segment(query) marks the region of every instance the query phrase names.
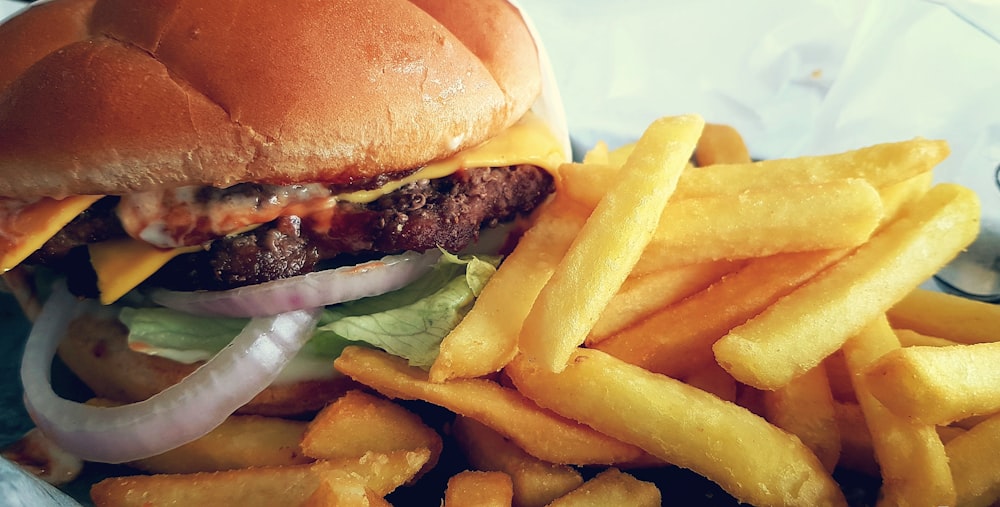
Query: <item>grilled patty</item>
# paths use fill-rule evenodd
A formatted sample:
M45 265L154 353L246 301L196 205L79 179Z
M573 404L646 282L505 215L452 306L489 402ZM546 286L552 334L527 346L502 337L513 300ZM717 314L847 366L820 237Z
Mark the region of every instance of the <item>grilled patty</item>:
M452 251L459 251L477 239L480 230L514 218L537 207L555 189L551 175L536 166L518 166L464 169L444 178L414 182L367 204L340 202L329 212L306 217L284 216L246 233L214 240L207 250L178 256L153 275L146 283L175 290L221 290L295 276L313 271L324 261L348 258L347 262L373 256L439 247ZM32 263L48 265L66 273L70 290L79 295L93 297L97 295L95 274L90 266L85 244L125 236L114 212L115 198L105 198L72 222L28 260ZM254 192L254 187L249 185L241 192Z

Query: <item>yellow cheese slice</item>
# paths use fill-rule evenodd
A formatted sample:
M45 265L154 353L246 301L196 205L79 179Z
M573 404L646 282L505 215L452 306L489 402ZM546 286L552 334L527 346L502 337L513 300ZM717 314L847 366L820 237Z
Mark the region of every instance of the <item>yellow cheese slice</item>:
M523 119L494 138L478 146L461 152L447 159L432 163L404 179L392 182L378 189L338 195L331 202L339 200L362 203L372 201L413 181L445 177L464 167L493 167L523 164L537 165L555 175L560 164L568 161L568 155L563 152L561 145L542 120L530 112ZM128 239L97 244L90 247L91 261L97 274L101 303L111 304L150 276L175 256L184 253L199 250L198 246L173 249L160 249L140 241Z
M517 123L495 137L480 145L460 152L448 158L431 163L405 178L393 181L377 189L337 195L338 200L360 203L370 202L409 183L423 179L433 179L447 176L462 168L487 167L499 167L511 165L526 164L538 166L555 175L559 165L569 161L569 155L564 153L560 143L541 118L530 112Z
M97 274L98 280L97 284L102 304L112 304L158 270L170 260L179 255L202 250L200 245L170 249L157 248L148 243L127 238L122 238L88 245L91 263Z
M44 244L65 226L102 196L73 196L61 200L42 198L14 212L0 232L0 273L5 272L15 267Z

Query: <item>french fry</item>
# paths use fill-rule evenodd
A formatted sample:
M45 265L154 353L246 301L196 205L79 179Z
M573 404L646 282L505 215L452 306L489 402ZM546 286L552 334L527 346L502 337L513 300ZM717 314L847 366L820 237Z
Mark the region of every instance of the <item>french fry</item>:
M661 503L661 493L655 484L639 480L634 477L615 468L608 468L576 489L550 503L548 507L602 507L616 505L627 505L635 507L659 507Z
M602 434L586 426L541 408L518 392L485 379L458 379L443 383L431 383L425 371L408 365L404 359L376 350L352 346L346 348L335 362L335 367L343 373L389 397L407 399L420 399L446 408L455 413L478 420L511 439L521 448L540 459L554 463L577 464L608 464L631 463L647 459L647 455L638 447L624 443Z
M164 474L178 474L227 470L257 466L303 464L312 460L300 452L299 445L306 428L307 423L277 418L247 415L243 416L231 416L213 431L198 439L161 454L130 463L134 467L148 472Z
M865 423L865 417L858 403L837 401L835 405L835 411L841 442L841 451L838 466L847 469L863 473L873 477L879 476L880 472L879 467L875 459L871 435Z
M435 382L442 382L454 378L473 378L499 371L516 353L521 324L541 290L581 229L587 217L568 200L557 197L542 210L533 226L523 235L515 249L504 261L485 287L473 307L458 325L443 339L438 356L430 369L430 379Z
M465 471L453 476L448 480L443 503L444 507L508 507L512 505L513 497L513 484L510 476L501 472Z
M832 473L840 458L841 438L836 416L833 397L823 363L793 380L778 390L763 392L764 415L766 419L775 425L795 435L816 454L825 469Z
M603 311L587 339L588 344L599 342L616 332L626 328L657 311L705 289L728 273L733 272L743 265L743 261L720 260L665 269L629 277Z
M558 497L574 489L583 483L582 475L575 469L566 465L560 465L542 461L528 454L500 434L483 424L472 419L460 416L456 418L453 431L470 464L477 469L482 470L503 472L511 478L513 486L513 505L519 507L542 507Z
M933 171L926 171L901 181L884 186L879 189L884 215L883 224L890 223L899 213L902 209L923 197L931 187L933 182Z
M1000 411L1000 372L996 366L1000 361L1000 342L935 347L919 346L896 349L888 352L874 363L865 373L865 379L872 394L893 413L923 424L944 424L978 415L990 414Z
M708 288L674 305L669 306L631 327L627 328L592 346L633 364L674 377L684 377L714 361L712 345L734 327L745 322L846 254L844 250L783 254L750 261L741 269Z
M381 507L391 507L384 497L379 496L362 484L345 475L336 475L322 478L315 491L302 503L302 507L325 507L348 506Z
M959 345L959 343L949 340L932 336L928 336L908 329L894 329L895 332L903 347L920 346L934 346L934 347Z
M337 482L346 476L359 485L374 490L377 495L384 495L410 478L394 476L395 468L387 470L382 461L369 458L367 462L337 463L322 461L304 465L257 467L207 473L132 476L106 479L94 485L90 493L96 505L114 507L161 505L230 505L243 507L272 506L279 498L282 505L300 505L306 502L323 481ZM400 462L415 473L424 462L417 458L416 466L408 465L405 455ZM424 450L424 458L430 453Z
M1000 452L1000 415L995 415L948 442L946 448L957 493L958 505L974 507L995 505L1000 499L1000 467L996 467L996 460Z
M701 167L718 164L733 163L749 163L751 159L747 148L740 133L731 126L722 124L706 123L701 136L694 151L694 158L697 165Z
M739 500L758 505L847 505L842 492L812 452L797 439L743 408L676 380L644 370L594 349L577 349L563 372L556 373L532 363L528 357L520 355L505 369L518 389L540 404L566 416L583 422L599 431L636 444L663 460L692 470L714 481Z
M602 141L598 141L590 150L585 153L582 162L585 164L609 164L609 148L606 142Z
M949 294L923 289L915 289L895 304L886 313L893 328L911 330L927 335L967 344L1000 341L1000 305L985 303Z
M753 189L737 195L712 196L671 201L665 208L658 229L636 265L635 272L642 273L661 268L725 259L742 259L767 256L782 253L854 247L866 241L884 217L881 200L876 189L862 179L852 179L807 186L803 185L771 189Z
M181 474L219 471L259 466L268 466L304 464L313 460L300 452L300 443L306 429L306 422L254 415L232 415L206 435L164 453L128 463L133 467L147 472L161 474ZM86 404L104 407L119 406L119 402L102 398L92 398Z
M681 379L687 384L715 395L724 401L736 402L738 387L736 381L723 369L716 363L711 363Z
M696 142L704 123L700 116L665 117L652 123L642 136L622 170L622 175L597 205L567 253L543 288L523 323L518 344L520 351L554 371L560 371L575 348L582 344L607 304L619 289L652 236L664 207L673 191Z
M713 346L716 358L737 380L764 389L775 389L816 365L836 350L849 338L932 275L975 239L979 228L979 201L974 191L954 184L942 184L932 188L924 198L908 207L904 215L885 228L851 255L823 272L746 323L733 329Z
M700 168L696 171L683 171L671 200L722 195L737 195L754 188L777 189L799 185L811 185L852 178L862 179L879 189L928 173L950 153L947 142L938 140L913 139L908 141L875 145L851 151L829 155L767 160L746 164L719 164ZM577 178L573 183L573 198L592 208L619 175L613 162L603 170L581 170L565 177Z
M934 426L912 422L891 412L872 395L869 389L871 384L863 380L862 372L884 354L901 347L884 316L876 319L856 336L848 340L844 345L845 358L852 376L855 391L872 439L872 445L880 467L883 483L881 493L882 505L955 505L956 492L944 447Z
M318 459L357 458L371 452L382 453L428 449L431 453L422 473L435 466L443 448L442 439L438 433L423 423L419 416L392 402L357 390L351 390L320 411L309 424L301 440L301 450L307 456Z

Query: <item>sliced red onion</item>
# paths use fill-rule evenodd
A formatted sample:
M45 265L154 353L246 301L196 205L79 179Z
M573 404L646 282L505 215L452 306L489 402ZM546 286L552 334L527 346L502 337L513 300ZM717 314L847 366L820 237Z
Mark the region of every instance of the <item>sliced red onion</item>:
M352 266L346 266L224 291L202 291L190 292L159 290L152 294L153 301L162 306L193 314L233 317L259 317L306 308L315 308L382 294L406 286L430 270L440 257L441 252L435 248L424 253L410 252Z
M121 463L156 455L203 436L220 424L232 413L269 385L311 335L319 314L316 310L293 311L266 318L254 318L230 345L181 382L142 402L116 407L95 407L66 400L55 394L50 383L51 362L59 342L73 317L97 305L79 302L59 283L43 308L28 338L21 369L26 408L38 427L60 447L86 460L113 463Z

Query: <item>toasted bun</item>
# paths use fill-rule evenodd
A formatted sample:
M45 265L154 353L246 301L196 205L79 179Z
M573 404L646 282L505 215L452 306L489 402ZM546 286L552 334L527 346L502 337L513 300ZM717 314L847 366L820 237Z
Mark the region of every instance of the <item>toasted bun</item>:
M58 349L59 358L99 397L126 403L141 401L179 382L196 368L197 364L186 364L134 351L127 347L127 329L117 320L85 315L73 321ZM260 393L236 413L275 416L288 416L315 412L356 385L348 377L340 376L324 380L315 380L273 385Z
M86 0L56 0L31 9L0 30L0 53L26 53L15 67L17 75L0 82L0 196L120 194L169 186L198 185L225 186L246 181L284 183L307 181L349 182L413 168L481 142L515 122L528 110L541 89L537 49L518 11L503 0L366 0L267 2L172 0L149 2L98 0L91 11ZM36 30L48 20L64 28L53 38L48 30ZM49 41L41 52L33 49L40 38Z

